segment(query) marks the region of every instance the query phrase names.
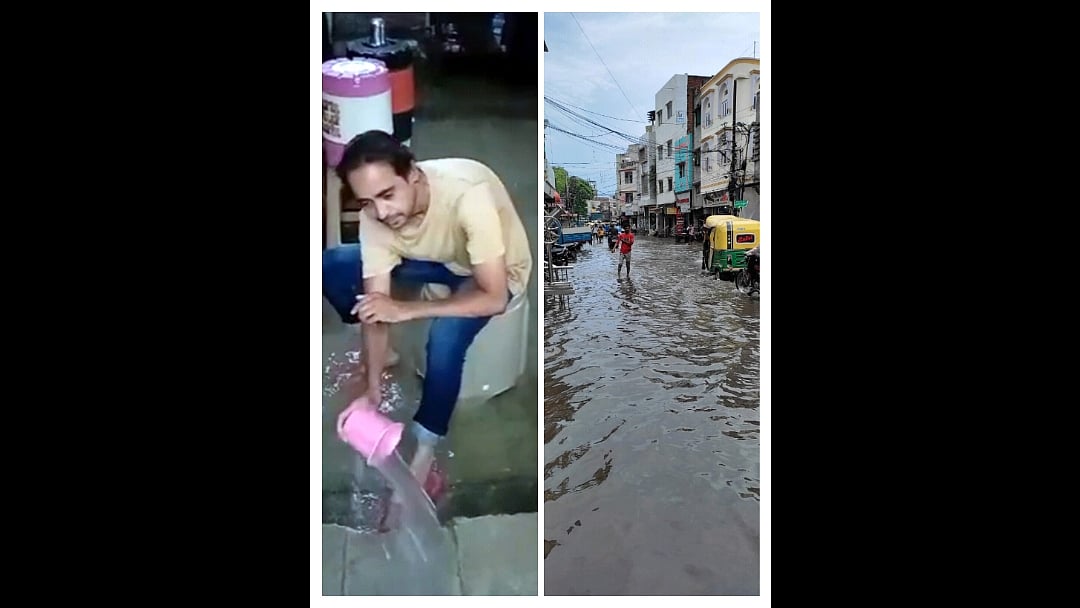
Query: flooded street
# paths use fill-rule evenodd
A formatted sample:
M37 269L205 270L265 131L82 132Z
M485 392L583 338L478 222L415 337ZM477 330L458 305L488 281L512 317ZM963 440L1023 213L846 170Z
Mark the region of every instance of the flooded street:
M586 244L571 273L573 295L545 297L544 348L544 591L546 595L755 595L759 593L759 299L739 293L732 283L701 275L701 243L686 244L637 234L630 279L616 277L618 256L603 245Z

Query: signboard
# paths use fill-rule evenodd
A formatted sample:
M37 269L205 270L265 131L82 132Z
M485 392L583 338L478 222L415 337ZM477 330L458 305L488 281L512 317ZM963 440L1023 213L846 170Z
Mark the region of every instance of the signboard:
M743 208L747 206L747 200L737 200L733 202L736 209L741 208Z
M676 124L686 124L686 116L684 110L676 110L676 114L675 121Z

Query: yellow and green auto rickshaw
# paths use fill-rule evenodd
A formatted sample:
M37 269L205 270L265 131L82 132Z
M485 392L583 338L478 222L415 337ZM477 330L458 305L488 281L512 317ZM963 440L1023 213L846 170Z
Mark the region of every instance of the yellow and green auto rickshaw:
M714 215L706 218L704 228L707 232L703 246L707 249L702 262L711 273L730 273L746 267L746 253L760 243L760 221L729 215Z

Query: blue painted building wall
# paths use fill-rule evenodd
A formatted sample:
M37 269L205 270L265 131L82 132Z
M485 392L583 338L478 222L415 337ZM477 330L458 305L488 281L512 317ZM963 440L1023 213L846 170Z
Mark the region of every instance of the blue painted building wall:
M674 192L679 193L690 191L693 183L693 154L692 133L689 133L673 142L673 158L674 162L673 185ZM685 163L685 173L680 176L679 171L679 163Z

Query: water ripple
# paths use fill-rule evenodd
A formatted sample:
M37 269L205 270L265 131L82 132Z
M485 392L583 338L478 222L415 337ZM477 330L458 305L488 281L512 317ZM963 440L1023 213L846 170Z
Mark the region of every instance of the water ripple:
M616 278L617 257L602 247L586 246L575 265L573 295L545 298L544 388L545 392L545 590L552 594L587 589L594 593L683 594L694 588L724 594L717 586L731 572L757 574L760 428L759 405L760 366L758 300L739 293L731 283L700 275L700 245L675 243L670 240L640 237L634 251L634 278ZM617 583L632 572L653 572L656 584L635 593L631 582Z

